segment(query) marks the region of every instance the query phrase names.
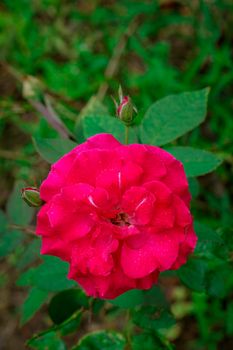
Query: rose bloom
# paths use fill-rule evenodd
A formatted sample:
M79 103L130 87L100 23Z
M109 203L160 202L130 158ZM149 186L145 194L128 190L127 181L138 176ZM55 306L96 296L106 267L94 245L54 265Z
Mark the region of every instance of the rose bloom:
M38 214L36 233L42 237L42 246L41 253L57 256L70 264L68 277L77 281L85 290L88 295L101 298L111 299L131 289L149 289L157 281L159 273L166 270L177 269L186 262L188 255L194 250L197 238L193 229L193 221L190 212L190 196L187 179L182 164L167 152L157 147L140 144L122 145L111 134L98 134L77 147L53 164L47 178L43 182L40 188L40 195L45 202Z

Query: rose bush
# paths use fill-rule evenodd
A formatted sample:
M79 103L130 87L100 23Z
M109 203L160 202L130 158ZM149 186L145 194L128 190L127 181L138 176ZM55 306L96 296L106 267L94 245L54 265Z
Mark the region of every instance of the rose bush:
M54 255L70 263L69 278L76 280L85 290L88 295L103 298L113 298L130 289L148 289L156 282L160 272L170 269L176 269L186 262L188 256L194 249L197 238L193 229L192 217L190 213L190 197L187 180L182 164L167 152L157 147L139 144L122 145L111 134L100 134L90 138L57 161L52 167L47 178L43 182L40 188L41 199L45 202L38 214L36 233L42 236L42 254Z

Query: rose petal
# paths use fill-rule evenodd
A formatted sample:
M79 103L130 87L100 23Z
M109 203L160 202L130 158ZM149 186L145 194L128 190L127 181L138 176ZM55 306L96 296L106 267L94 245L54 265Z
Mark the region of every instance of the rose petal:
M46 180L43 181L40 187L40 194L41 198L45 201L49 201L53 196L59 193L67 178L67 176L75 160L76 156L74 153L70 152L57 161L56 163L52 165L51 170Z
M191 224L192 222L192 217L189 210L184 202L178 196L174 195L173 198L173 205L175 209L175 213L176 219L177 224L184 227Z
M132 249L125 243L122 248L121 257L121 265L124 272L128 277L133 278L141 278L149 274L159 267L159 263L156 259L154 252L154 241L153 236L149 236L144 244L142 248Z
M84 210L85 208L82 204L77 205L77 207L73 206L72 210L65 200L63 195L56 195L54 200L50 202L49 207L47 213L51 227L55 229L60 235L62 237L68 241L71 240L76 240L76 239L84 236L89 233L95 224L89 212Z
M172 267L173 270L177 269L181 266L186 263L189 255L193 252L197 242L197 237L192 226L190 224L190 227L186 230L186 234L185 239L181 244L179 249L179 253L177 258Z
M125 193L122 199L122 203L121 205L122 211L127 213L131 218L131 223L139 225L145 225L149 223L153 214L154 208L155 196L145 189L146 188L133 186L127 191Z
M152 182L147 182L142 186L151 192L155 197L157 203L161 203L165 204L169 202L170 202L172 193L170 189L160 181L150 181Z
M49 220L47 213L47 212L49 208L49 204L44 204L41 208L37 215L37 220L36 233L37 235L48 236L52 234L54 234L53 233Z
M166 175L166 168L160 155L153 152L151 150L148 146L136 144L132 144L134 145L129 145L125 153L128 154L129 159L134 159L134 161L140 166L144 165L143 166L144 175L143 176L143 181L146 182L151 181L162 178L162 177Z
M51 236L49 237L43 237L42 242L41 250L41 254L45 254L59 257L60 258L65 261L68 261L69 263L71 256L71 245L66 243L57 236Z
M151 273L157 269L161 271L165 270L170 268L176 259L178 254L178 244L174 241L170 235L165 232L160 232L153 235L147 235L145 243L142 248L134 249L130 248L127 244L124 244L122 248L121 260L121 264L124 271L126 275L132 278L141 278Z
M156 230L160 230L172 228L174 226L175 218L175 214L174 209L171 205L169 206L155 205L155 208L153 217L151 220L151 226L152 224L155 228L156 226Z
M88 148L99 149L113 149L118 147L121 146L121 143L115 138L110 134L104 133L100 133L102 134L98 134L87 139L87 144Z
M112 234L102 233L97 230L93 236L97 236L92 242L87 239L80 239L76 245L75 243L72 252L72 268L77 269L83 274L88 273L95 275L107 276L111 271L113 267L113 260L111 254L117 249L118 245L118 241L114 239L111 235Z

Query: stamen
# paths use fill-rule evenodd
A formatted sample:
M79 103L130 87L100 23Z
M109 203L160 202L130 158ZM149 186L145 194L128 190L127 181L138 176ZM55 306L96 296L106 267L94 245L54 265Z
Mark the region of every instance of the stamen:
M129 226L130 224L128 216L126 213L118 213L114 218L110 219L110 222L115 225L120 226Z

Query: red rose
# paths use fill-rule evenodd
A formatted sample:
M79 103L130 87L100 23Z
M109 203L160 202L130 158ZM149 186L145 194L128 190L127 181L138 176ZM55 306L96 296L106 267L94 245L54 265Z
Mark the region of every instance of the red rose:
M197 238L193 229L192 217L190 213L190 197L187 181L182 164L167 152L157 147L139 144L125 145L120 144L111 134L99 134L89 139L64 156L53 165L47 178L42 184L40 190L41 197L45 202L38 215L36 234L42 235L42 254L56 255L70 264L69 278L76 280L85 290L88 295L104 298L113 298L130 289L148 289L156 282L160 272L169 269L176 269L186 262L188 256L194 249Z

